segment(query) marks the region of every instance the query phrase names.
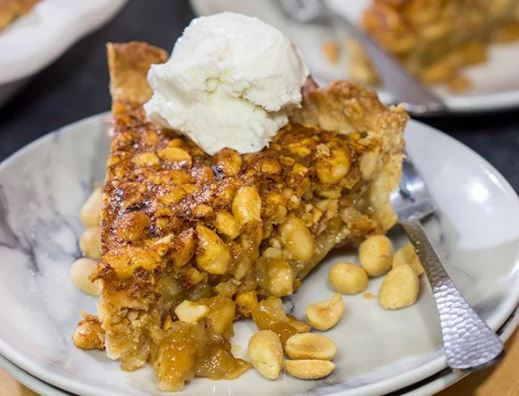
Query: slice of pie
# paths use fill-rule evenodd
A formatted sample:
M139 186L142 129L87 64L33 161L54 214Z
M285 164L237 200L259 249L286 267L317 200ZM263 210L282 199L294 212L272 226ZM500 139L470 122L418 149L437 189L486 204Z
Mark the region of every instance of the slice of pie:
M296 331L287 318L277 320L266 303L258 309L258 302L270 296L283 297L295 292L305 277L333 247L345 244L355 246L369 235L386 232L397 219L389 203L389 194L398 186L403 155L403 130L408 117L401 107L387 108L380 103L374 93L350 82L339 81L322 90L309 80L305 87L302 107L293 111L288 125L281 129L268 148L256 153L241 155L232 149L224 149L214 156L207 155L189 139L172 130L160 129L146 119L142 106L152 94L146 78L150 64L166 62L167 52L144 43L108 44L114 133L104 189L104 207L102 227L102 257L95 277L103 283L98 309L99 321L88 316L80 324L79 331L88 332L88 327L104 332L108 357L120 360L123 370L135 370L150 360L162 390L178 390L193 376L234 379L248 368L248 363L232 356L230 346L234 320L252 315L258 325L278 332L283 340ZM191 312L198 320L192 323L179 321L174 309L186 299L204 305ZM181 307L190 311L189 303Z
M408 71L426 83L447 82L454 91L467 87L467 80L461 75L461 68L486 61L488 44L497 41L507 41L519 38L519 0L488 1L484 0L467 1L463 0L374 0L364 13L361 24L365 31L403 64ZM375 74L363 52L358 46L353 46L353 61L351 71L354 78L366 82L374 82L376 78Z
M19 17L28 13L36 3L41 0L0 0L0 30L4 28L9 24Z

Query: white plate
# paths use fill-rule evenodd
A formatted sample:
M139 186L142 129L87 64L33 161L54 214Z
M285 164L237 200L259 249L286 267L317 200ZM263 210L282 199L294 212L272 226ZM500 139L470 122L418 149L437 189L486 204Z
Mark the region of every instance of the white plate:
M0 165L0 324L0 353L18 366L44 381L71 392L87 395L133 395L156 394L153 376L149 367L130 374L121 371L116 363L108 360L102 352L81 352L72 346L70 339L81 310L95 311L95 299L81 294L69 283L68 272L71 262L78 256L77 239L81 229L78 219L79 208L87 196L94 180L102 180L108 147L106 134L108 115L100 115L70 125L31 144ZM519 231L519 202L515 193L498 172L476 154L450 137L412 120L407 131L408 150L427 182L440 209L439 215L427 224L429 232L445 259L449 272L468 299L492 328L498 329L510 315L519 300L518 251ZM366 300L359 296L346 297L347 313L340 325L328 333L338 343L337 371L326 380L314 382L299 381L286 377L274 382L266 381L252 370L236 381L213 381L198 379L187 387L184 395L208 394L257 395L318 391L322 394L364 395L386 393L417 382L445 368L437 319L431 295L424 279L424 290L416 306L401 311L389 312L380 309L375 300ZM356 259L346 252L340 251L332 255L315 271L291 300L295 305L295 313L300 316L305 306L330 294L325 278L330 264L338 260ZM254 328L251 323L239 323L235 341L243 346ZM370 290L376 293L380 279L370 282ZM395 232L395 244L403 243Z
M86 1L68 0L46 0L40 2L26 15L15 21L0 32L0 89L0 105L29 77L42 69L58 57L75 42L88 33L98 28L112 17L124 4L127 0L90 0Z
M511 43L493 45L489 52L489 61L483 64L469 67L465 70L473 83L472 88L462 94L455 94L442 88L436 89L437 93L442 97L451 112L474 112L500 110L519 106L519 41ZM258 17L286 32L300 49L314 77L321 82L328 82L335 79L348 79L348 57L345 50L338 64L333 66L322 56L321 48L322 44L335 38L332 32L326 27L314 25L300 25L285 18L276 4L276 0L252 1L228 0L190 0L194 9L200 16L225 11L232 11ZM331 7L354 21L358 21L362 11L372 0L357 0L353 1L335 0L327 0ZM393 102L393 98L385 92L381 92L381 98L388 103Z
M78 255L77 238L81 230L78 218L79 208L88 195L94 180L102 180L108 147L106 132L109 117L105 114L86 119L48 135L26 147L0 165L0 324L0 353L19 367L46 382L71 392L87 395L135 395L156 394L154 378L149 367L130 373L124 372L101 352L83 352L73 347L70 340L81 310L95 311L96 300L82 294L73 287L68 276L70 264ZM411 120L407 132L408 150L427 182L440 209L438 216L427 223L428 232L444 257L450 274L471 303L492 328L498 329L510 315L519 300L518 246L519 238L519 201L514 191L496 170L476 154L455 140L425 125ZM374 300L366 300L360 296L346 297L347 312L341 324L327 333L339 346L336 372L326 380L313 382L299 381L285 376L276 382L267 381L251 370L236 381L213 381L198 379L191 383L182 394L285 395L317 391L321 394L372 395L390 392L415 383L445 369L437 317L428 286L423 279L423 291L416 306L396 312L382 311ZM295 304L295 313L300 317L306 305L331 295L325 280L329 266L338 260L356 260L347 251L338 251L327 259L306 281L291 301ZM245 345L254 328L250 322L237 324L236 344ZM370 282L370 290L376 294L380 282L379 278ZM395 244L401 244L400 234L394 233Z

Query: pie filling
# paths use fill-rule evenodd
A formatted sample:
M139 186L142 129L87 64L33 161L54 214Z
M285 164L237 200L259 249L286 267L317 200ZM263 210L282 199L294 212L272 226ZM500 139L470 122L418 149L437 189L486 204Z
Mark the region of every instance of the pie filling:
M291 111L289 124L280 130L268 147L259 152L242 155L232 149L224 149L212 157L206 154L190 140L172 130L160 129L146 119L142 106L152 94L145 76L151 64L165 62L167 53L142 42L108 45L113 105L112 111L114 132L104 188L104 205L102 227L102 256L94 278L102 281L102 291L98 308L99 320L87 315L77 329L84 336L76 345L85 349L100 348L102 337L109 358L119 360L124 370L135 370L150 361L162 390L180 390L194 376L233 379L248 369L249 363L232 356L230 340L233 334L233 322L239 318L252 317L259 329L272 329L284 341L296 332L301 323L283 313L280 299L295 292L307 274L335 247L342 245L356 246L368 236L383 233L394 224L396 217L389 203L389 195L398 185L403 155L403 132L407 116L401 107L387 108L381 104L374 93L350 82L340 81L321 89L310 80L305 87L302 107ZM208 307L195 323L179 321L174 309L186 299Z

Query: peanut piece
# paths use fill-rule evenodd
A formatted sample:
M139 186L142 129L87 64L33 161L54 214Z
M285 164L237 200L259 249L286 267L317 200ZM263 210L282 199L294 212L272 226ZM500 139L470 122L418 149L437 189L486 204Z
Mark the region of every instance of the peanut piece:
M304 322L298 320L293 316L289 314L287 314L287 320L288 324L294 328L298 333L306 333L310 331L312 327L308 324Z
M234 239L239 235L240 231L240 226L234 217L229 213L225 211L219 211L216 215L215 223L214 224L218 232L230 238L230 239Z
M301 219L292 216L287 219L280 229L282 242L286 250L289 252L293 259L303 262L307 262L311 259L314 252L314 240L312 235L306 225Z
M238 310L244 317L250 317L254 309L258 306L258 302L257 295L256 291L252 290L244 293L240 293L236 296L235 301Z
M408 243L403 246L399 249L398 249L393 258L393 268L397 267L404 264L408 264L416 272L418 276L422 275L424 271L422 264L419 258L416 253L414 248L412 244L408 242Z
M385 309L390 310L395 310L409 306L414 304L417 300L420 288L419 278L415 271L407 264L403 264L393 269L385 276L379 292L378 300L380 305Z
M101 188L95 188L91 194L80 209L80 215L79 213L80 220L84 227L89 227L100 226L101 222L103 202L103 193Z
M286 296L292 294L294 289L294 277L293 270L289 263L285 259L279 258L265 259L265 266L266 278L263 283L263 287L272 295L278 297Z
M206 305L198 304L188 300L184 300L183 302L178 305L175 309L175 313L179 320L186 323L194 323L199 321L205 317L209 314L210 310Z
M198 266L210 273L215 274L225 274L227 271L232 259L230 249L220 238L216 233L205 226L199 224L196 229L197 231L199 243L199 251L196 257L196 262Z
M189 165L190 167L191 163L191 158L190 154L186 151L180 148L174 147L168 147L158 151L158 155L159 157L169 161L174 161L183 162Z
M101 254L101 228L97 226L98 227L91 227L86 229L80 237L79 241L79 245L80 249L84 256L96 260L100 258Z
M76 347L86 350L91 350L95 349L100 350L104 350L104 332L97 317L86 313L82 313L83 319L79 322L73 335L73 342Z
M329 154L329 156L322 156L316 163L316 173L319 180L325 184L337 184L346 176L350 168L351 162L350 156L348 152L341 148L337 148L332 150Z
M335 364L329 361L325 360L286 360L284 364L285 370L292 376L301 379L318 379L323 378L329 375L335 368Z
M336 293L331 299L322 302L309 305L306 310L308 322L311 326L319 330L327 330L335 326L341 318L345 309L345 305L341 295Z
M252 365L266 378L273 380L278 378L282 367L283 359L283 350L281 342L278 335L274 332L270 330L261 330L252 336L249 342L248 348L248 352Z
M351 295L359 293L365 290L368 284L368 276L365 270L361 267L352 263L337 263L332 266L328 276L332 289L338 293Z
M391 268L393 255L391 240L384 235L376 235L368 238L359 246L359 257L360 263L370 277L376 277L385 274Z
M243 186L238 191L232 203L232 214L238 221L242 225L252 221L261 221L261 199L257 190L254 186Z
M328 360L332 360L336 353L336 347L334 342L330 339L322 335L309 333L302 333L300 334L295 334L288 339L285 346L285 351L291 359L307 359Z
M80 258L73 263L70 269L70 276L73 283L78 289L87 294L95 296L99 296L100 292L100 285L99 281L92 282L89 278L92 273L96 270L97 266L97 261L87 258Z
M153 152L145 152L137 154L132 158L132 162L138 166L144 167L149 166L153 166L159 164L159 159L157 155Z

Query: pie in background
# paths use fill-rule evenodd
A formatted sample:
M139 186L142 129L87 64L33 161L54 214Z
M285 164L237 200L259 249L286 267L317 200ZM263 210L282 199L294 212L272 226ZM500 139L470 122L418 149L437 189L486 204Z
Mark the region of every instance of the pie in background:
M463 67L486 62L488 53L488 48L492 43L509 41L519 39L519 0L499 0L495 1L475 0L374 0L364 13L361 22L362 28L386 50L400 61L409 72L426 84L446 83L451 91L462 91L470 87L470 82L463 74ZM350 72L353 79L367 83L376 83L378 78L369 60L358 44L352 41L350 47L352 51L352 60Z

